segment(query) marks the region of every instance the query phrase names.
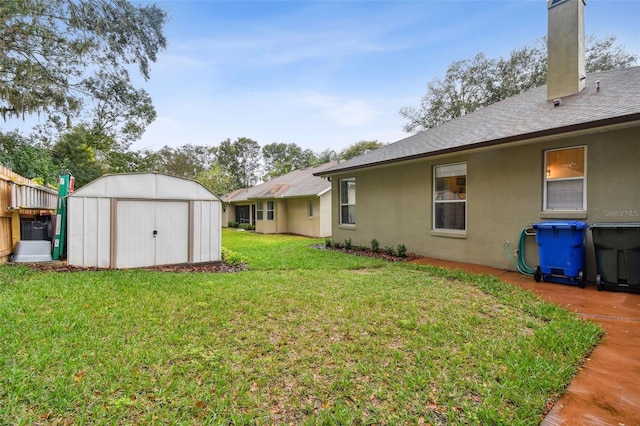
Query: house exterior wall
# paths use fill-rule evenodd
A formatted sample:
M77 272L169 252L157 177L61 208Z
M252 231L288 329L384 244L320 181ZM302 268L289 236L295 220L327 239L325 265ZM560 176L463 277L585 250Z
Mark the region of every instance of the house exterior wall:
M350 238L353 244L370 246L373 238L377 239L382 247L404 244L409 252L431 257L492 266L507 269L514 269L505 252L505 241L511 242L511 252L515 251L521 230L528 225L542 221L566 219L586 221L590 224L597 222L640 222L640 176L636 170L640 156L640 128L636 127L508 147L504 146L479 152L455 154L336 174L332 180L332 199L333 237L337 242ZM586 145L587 212L543 212L544 150ZM432 230L433 167L458 162L466 162L467 232L444 232ZM341 178L356 178L356 226L340 225L339 183ZM539 263L534 237L527 237L526 251L528 264L533 267ZM595 261L589 232L587 232L587 277L593 279L595 272Z
M228 224L230 220L231 222L230 216L231 204L229 203L223 203L222 207L221 220L221 227L228 227Z
M267 199L263 200L264 212L262 220L256 220L256 232L265 234L282 233L288 233L302 235L312 237L323 237L331 235L331 217L330 204L331 200L330 193L319 197L315 196L309 197L292 198L273 200L275 204L274 216L274 220L267 220ZM309 200L313 200L313 217L308 217L308 204Z
M288 233L287 216L287 204L286 200L263 199L263 220L256 220L256 232L265 234ZM274 218L271 220L267 220L267 201L274 201Z
M241 219L237 217L236 212L236 207L247 206L249 213L249 220L252 222L256 220L253 216L253 206L255 206L255 202L241 201L243 202L231 203L226 203L225 206L226 211L222 215L223 218L222 227L228 227L228 222L237 222L241 223Z
M288 200L283 199L275 201L275 214L274 221L276 225L275 233L290 233L289 224Z
M307 197L303 198L290 199L287 206L287 210L289 219L289 232L291 233L313 237L321 237L321 222L320 199L319 197ZM313 217L308 217L308 204L310 200L313 204Z
M332 228L332 191L328 191L319 197L320 234L319 237L330 237L333 231ZM315 204L314 207L315 210Z

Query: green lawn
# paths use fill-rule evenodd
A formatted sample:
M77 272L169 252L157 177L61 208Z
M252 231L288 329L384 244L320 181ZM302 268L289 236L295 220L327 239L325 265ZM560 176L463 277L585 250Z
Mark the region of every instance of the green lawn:
M585 356L598 341L601 331L597 326L489 277L480 277L426 267L414 267L311 248L311 244L324 242L291 236L267 236L224 229L222 245L245 258L250 270L232 274L170 273L143 271L112 271L61 273L32 271L24 267L0 266L0 424L376 424L539 424L545 405L562 392Z

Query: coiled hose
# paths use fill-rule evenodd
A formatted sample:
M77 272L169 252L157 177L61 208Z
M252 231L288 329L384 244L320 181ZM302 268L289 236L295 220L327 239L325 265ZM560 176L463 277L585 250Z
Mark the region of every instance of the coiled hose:
M518 248L516 252L516 261L514 261L512 254L511 256L509 241L505 242L505 248L507 256L517 271L524 275L533 276L535 269L530 267L526 264L525 257L525 245L526 231L531 228L528 225L521 230L519 239Z

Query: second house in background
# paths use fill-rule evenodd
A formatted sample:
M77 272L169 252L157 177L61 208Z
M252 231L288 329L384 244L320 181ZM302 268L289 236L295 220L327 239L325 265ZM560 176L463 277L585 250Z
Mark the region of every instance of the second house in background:
M256 232L269 234L278 233L285 233L302 235L312 237L329 237L332 231L331 216L331 183L328 179L314 176L314 173L318 173L337 165L337 161L293 171L287 174L249 188L240 189L221 197L223 201L223 226L233 223L247 223L255 226Z

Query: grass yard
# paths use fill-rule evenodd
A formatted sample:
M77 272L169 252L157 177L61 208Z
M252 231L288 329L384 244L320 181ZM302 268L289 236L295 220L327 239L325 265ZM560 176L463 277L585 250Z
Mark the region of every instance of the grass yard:
M309 424L539 424L546 405L563 391L583 359L598 341L601 331L596 325L492 278L363 258L308 247L322 241L290 236L267 236L224 229L222 245L246 259L250 270L232 274L150 272L146 271L38 272L19 266L0 266L0 424L215 424L226 425Z

